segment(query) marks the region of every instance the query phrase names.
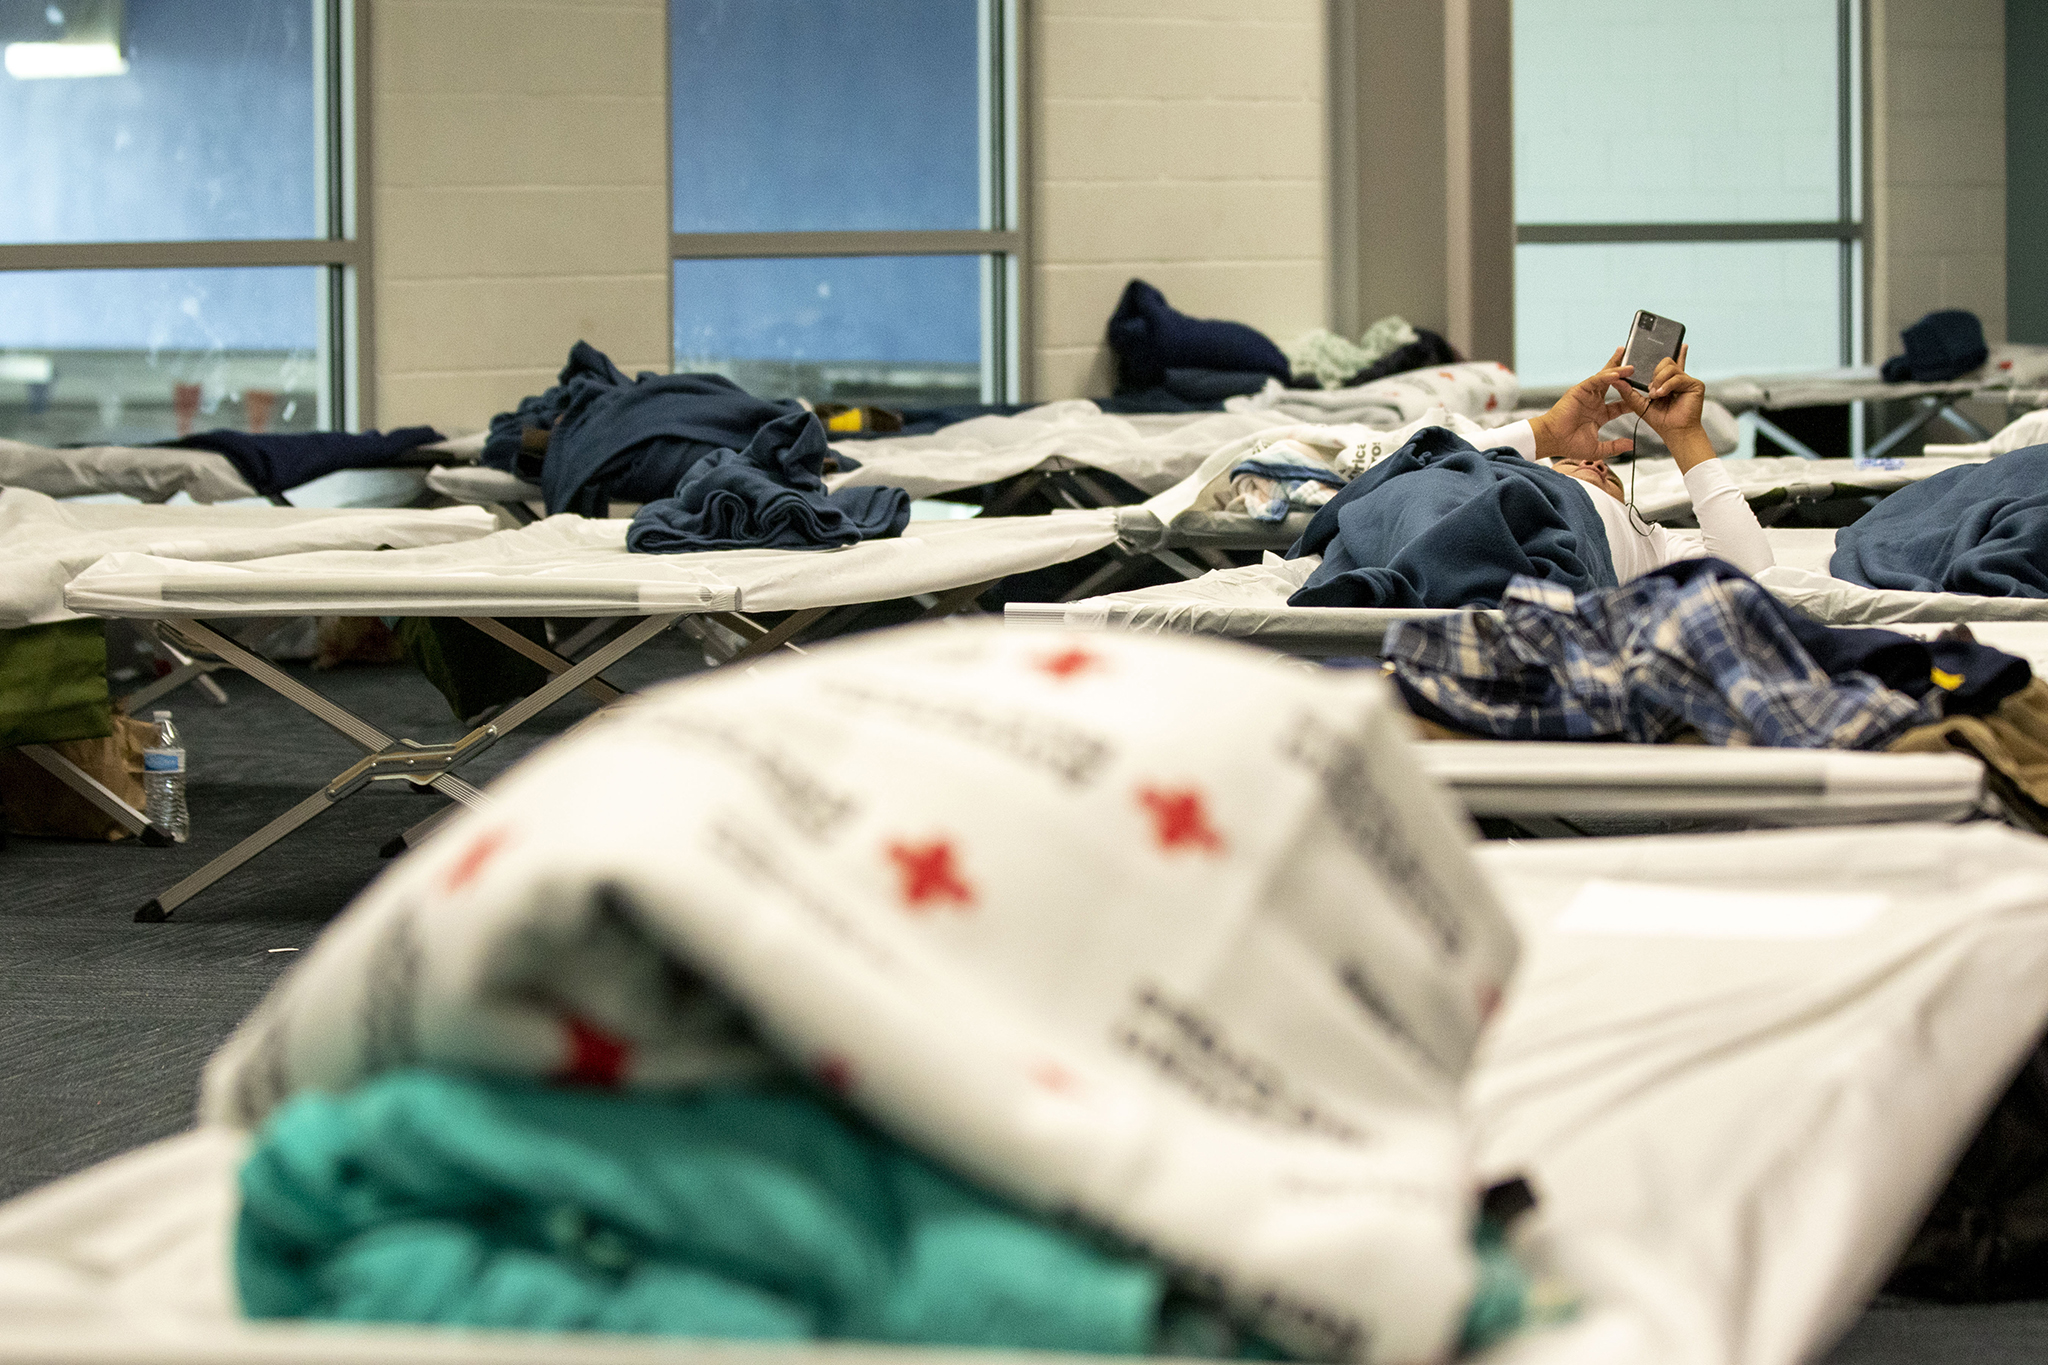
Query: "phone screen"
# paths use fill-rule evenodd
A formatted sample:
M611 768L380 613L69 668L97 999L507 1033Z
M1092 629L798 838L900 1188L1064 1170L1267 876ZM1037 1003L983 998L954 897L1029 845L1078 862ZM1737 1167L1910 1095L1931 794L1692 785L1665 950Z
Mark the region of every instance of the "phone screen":
M1622 364L1635 366L1628 382L1638 391L1647 391L1659 361L1667 357L1675 359L1683 342L1686 329L1682 323L1639 309L1633 317L1623 351Z

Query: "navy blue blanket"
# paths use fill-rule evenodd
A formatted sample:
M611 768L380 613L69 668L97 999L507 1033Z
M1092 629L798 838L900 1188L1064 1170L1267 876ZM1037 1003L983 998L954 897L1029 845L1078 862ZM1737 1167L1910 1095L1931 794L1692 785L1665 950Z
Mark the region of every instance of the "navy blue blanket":
M1108 324L1108 341L1118 361L1118 391L1143 390L1166 385L1168 370L1197 371L1254 372L1287 382L1291 369L1285 356L1269 338L1243 323L1190 318L1171 307L1159 290L1141 280L1130 280Z
M444 439L430 426L396 429L388 434L375 431L359 433L335 432L260 434L218 429L156 444L167 447L209 450L226 456L258 494L273 496L339 470L387 466L417 447Z
M540 479L547 512L604 516L612 499L644 503L671 496L689 467L717 450L744 448L766 424L803 409L795 402L756 398L720 375L705 374L658 375L647 371L630 380L602 352L579 340L572 349L555 387L522 401L515 411L494 416L483 454L484 464Z
M1838 532L1830 570L1835 577L1874 588L2011 597L2048 598L2048 446L2034 446L1997 456L1988 463L1944 471L1889 495L1864 517Z
M909 519L909 497L902 488L858 487L827 494L819 471L829 447L821 424L813 413L798 411L764 425L743 450L720 449L693 462L667 497L647 502L634 517L627 536L627 549L648 554L747 548L823 549L900 534Z
M1446 428L1430 427L1359 477L1320 509L1287 557L1321 554L1324 561L1288 601L1295 606L1442 608L1497 606L1511 579L1524 574L1579 592L1618 585L1604 528L1589 499L1600 495L1571 478L1504 449L1481 452Z

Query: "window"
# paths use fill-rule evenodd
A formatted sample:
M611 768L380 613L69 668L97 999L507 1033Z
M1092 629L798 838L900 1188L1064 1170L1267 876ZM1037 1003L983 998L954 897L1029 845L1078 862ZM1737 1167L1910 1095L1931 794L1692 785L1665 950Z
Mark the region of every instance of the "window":
M1020 390L1015 302L1024 252L1016 195L1015 0L670 0L673 306L674 368L722 373L761 396L924 404L1013 400Z
M149 442L213 426L290 432L353 424L366 404L352 377L356 275L368 262L354 228L356 175L351 89L356 16L351 0L35 0L0 0L0 120L9 149L0 159L0 435L41 444Z
M1513 6L1517 369L1532 385L1575 379L1613 350L1637 307L1685 322L1695 372L1711 377L1853 364L1857 360L1862 238L1857 7L1848 0L1734 0L1714 6L1635 8L1624 23L1598 0L1516 0Z

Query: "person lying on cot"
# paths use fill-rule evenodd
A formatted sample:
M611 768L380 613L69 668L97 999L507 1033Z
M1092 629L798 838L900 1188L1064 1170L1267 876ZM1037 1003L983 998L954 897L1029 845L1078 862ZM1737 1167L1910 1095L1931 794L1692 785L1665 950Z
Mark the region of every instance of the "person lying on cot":
M1690 347L1682 345L1677 359L1661 359L1645 394L1627 382L1635 367L1619 364L1623 351L1617 348L1606 367L1566 391L1548 412L1489 434L1491 439L1603 493L1590 499L1605 526L1617 581L1624 583L1677 560L1707 555L1721 558L1752 575L1774 564L1771 548L1745 498L1716 456L1701 425L1705 385L1683 369ZM1611 457L1633 452L1632 439L1599 440L1603 424L1633 413L1666 441L1698 515L1699 532L1675 531L1647 521L1634 511L1622 482L1607 464ZM1621 394L1618 403L1604 399L1610 389Z
M1680 560L1713 555L1752 575L1774 563L1769 544L1737 486L1716 457L1701 425L1704 386L1684 371L1685 351L1661 362L1646 393L1633 389L1619 350L1602 369L1566 392L1547 413L1476 435L1485 449L1444 427L1423 427L1402 447L1358 475L1318 510L1287 557L1321 557L1288 601L1290 605L1396 609L1496 607L1514 578L1529 575L1576 593L1617 586ZM1600 440L1601 425L1630 413L1648 423L1671 449L1698 516L1700 532L1668 530L1637 515L1607 460L1634 450L1631 439ZM1607 402L1610 387L1623 397Z

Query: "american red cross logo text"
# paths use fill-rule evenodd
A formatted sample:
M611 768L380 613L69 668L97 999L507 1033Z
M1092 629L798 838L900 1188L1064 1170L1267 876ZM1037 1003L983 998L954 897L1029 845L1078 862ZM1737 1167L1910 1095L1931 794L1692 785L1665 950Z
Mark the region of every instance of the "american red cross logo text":
M1138 800L1153 817L1155 837L1160 848L1168 851L1184 848L1194 848L1213 853L1221 853L1225 844L1221 836L1210 824L1202 795L1197 788L1169 789L1146 787L1138 791Z
M920 844L892 842L887 850L899 873L902 897L907 907L922 910L942 901L961 908L971 907L976 899L973 888L960 875L951 841L942 839Z

